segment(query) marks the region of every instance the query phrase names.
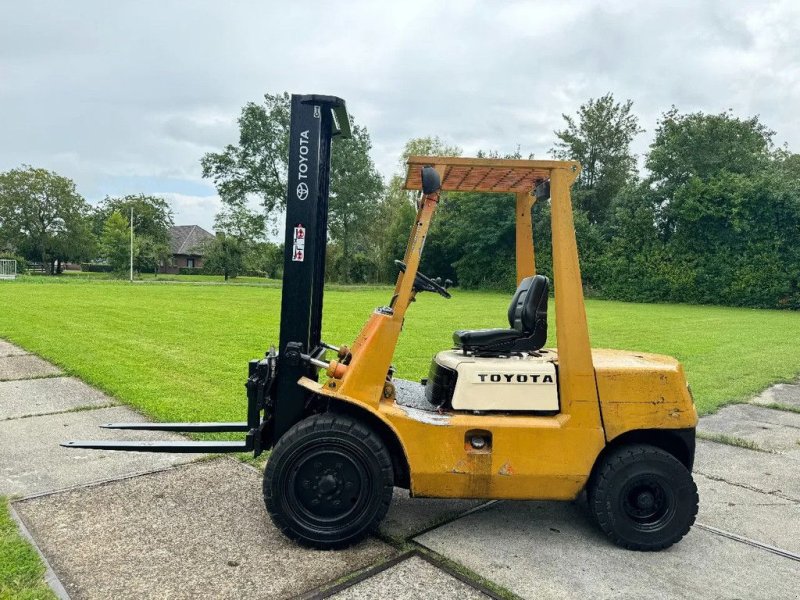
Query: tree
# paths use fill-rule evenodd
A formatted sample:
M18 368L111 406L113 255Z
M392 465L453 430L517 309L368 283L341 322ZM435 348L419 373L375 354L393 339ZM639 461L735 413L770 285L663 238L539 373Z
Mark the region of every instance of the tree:
M238 122L240 132L239 145L228 144L221 153L207 153L201 160L203 176L213 181L224 204L243 210L248 210L248 200L256 197L263 209L262 213L252 213L263 220L262 230L266 229L269 219L274 219L276 212L285 206L289 149L290 95L285 92L281 94L265 94L263 105L249 101L242 109Z
M260 216L264 221L263 231L285 207L287 182L290 112L290 94L265 94L263 104L247 103L242 110L238 121L240 132L239 145L227 145L221 153L207 153L201 160L203 176L212 179L223 202L227 207L241 211L248 210L250 199L257 199L262 207ZM357 125L351 116L352 137L348 139L336 139L332 146L331 189L331 218L335 219L338 212L346 211L352 198L361 198L367 194L375 200L382 187L379 175L368 155L371 144L365 127Z
M153 272L156 278L161 266L171 259L172 253L169 244L149 236L134 236L134 268L137 273L149 272ZM134 231L136 217L134 212Z
M147 238L155 245L169 245L169 230L174 225L173 214L169 203L162 197L140 194L132 194L120 197L106 197L101 203L96 212L95 222L100 231L112 213L119 212L129 220L132 208L134 217L134 238Z
M221 153L208 153L201 160L203 176L212 179L225 206L223 214L256 235L247 235L254 241L262 241L269 225L274 224L285 207L287 182L290 116L290 94L266 94L263 104L249 103L242 109L239 121L240 136L238 145L228 145ZM352 138L336 139L332 146L329 221L332 242L339 247L341 260L329 266L342 280L350 280L350 273L346 265L354 252L372 252L373 243L365 233L370 229L383 188L382 180L369 155L371 144L366 128L357 124L351 116ZM260 212L250 209L251 200L257 200L261 206Z
M437 219L437 227L432 231L430 248L426 248L430 259L426 258L424 268L430 270L430 275L452 278L461 286L469 288L511 289L515 288L515 259L514 254L515 232L515 197L510 194L487 194L468 192L464 193L450 193L440 205L441 210Z
M53 172L29 166L25 166L0 174L0 241L17 249L29 258L41 260L46 269L56 261L62 261L68 258L80 260L90 251L93 244L87 224L89 206L76 190L74 182Z
M226 282L230 278L236 278L243 267L243 260L246 249L246 243L241 239L217 230L215 239L206 245L206 249L204 268L210 271L221 272Z
M764 172L776 161L772 151L772 132L756 118L740 119L727 112L709 116L701 112L682 114L674 107L662 115L645 164L650 173L647 182L656 195L655 202L658 207L657 221L662 236L666 242L682 228L686 230L697 211L704 212L709 217L723 213L727 208L721 204L703 204L704 194L700 192L703 182L709 182L727 173L751 177ZM722 197L719 202L729 202L729 197Z
M249 245L243 259L243 266L245 271L256 272L272 279L279 279L282 277L284 256L284 245L270 242L256 242Z
M104 224L101 240L101 247L104 255L115 273L119 276L123 275L129 267L130 253L129 221L119 211L114 211L109 216Z
M335 142L331 171L337 174L336 186L331 186L329 206L329 229L331 237L340 248L342 259L331 266L339 281L349 282L355 279L363 281L363 274L357 276L349 266L354 263L355 255L371 256L374 245L371 225L375 223L379 208L379 203L383 190L383 182L369 155L371 144L368 131L354 122L351 126L352 138L343 140L339 148Z
M651 176L640 185L630 185L613 200L609 230L611 237L601 262L602 294L624 300L669 301L771 307L800 307L800 251L796 242L800 227L800 179L796 156L785 150L772 151L771 133L757 118L739 119L728 112L713 116L701 113L679 114L674 108L663 115L646 161Z
M160 266L171 258L169 231L174 224L172 211L168 202L163 197L141 194L132 194L119 197L105 197L94 214L94 227L98 236L103 236L108 219L115 213L121 214L130 225L131 210L133 214L134 244L133 253L133 267L137 273L152 272L157 276ZM130 253L129 240L126 252Z
M729 111L714 115L705 114L701 112L682 114L674 107L664 113L659 122L645 164L650 173L649 179L654 186L671 190L694 177L706 180L723 170L733 173L748 175L764 169L771 159L772 139L774 132L770 130L755 117L744 119L737 118Z
M60 232L51 240L50 249L50 270L54 273L61 273L64 262L78 263L84 260L96 258L98 249L97 239L92 229L91 217L85 217L74 220L69 228Z
M264 237L263 218L249 210L245 207L237 205L225 205L215 217L215 231L220 231L224 232L229 236L234 236L250 243L254 243Z
M591 223L603 223L606 219L611 200L635 175L636 159L630 148L633 138L644 130L639 127L637 118L631 111L633 105L631 100L621 103L615 102L613 95L609 93L597 99L590 99L579 107L576 117L564 114L565 129L555 131L558 140L551 152L557 159L576 160L582 164L582 170L573 191L573 200L576 206L585 211Z

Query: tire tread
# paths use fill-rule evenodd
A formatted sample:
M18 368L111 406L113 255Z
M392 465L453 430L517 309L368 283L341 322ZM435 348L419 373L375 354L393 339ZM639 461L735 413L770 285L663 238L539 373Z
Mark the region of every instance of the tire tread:
M394 486L392 461L388 450L382 440L372 429L350 416L330 412L311 416L298 423L286 432L276 444L265 468L263 483L263 495L267 511L272 521L282 534L289 538L308 546L324 549L348 547L376 530L388 511L391 501ZM331 432L342 433L360 439L378 461L382 486L382 492L378 509L368 525L356 535L340 541L329 542L310 539L294 529L279 509L279 504L270 484L279 462L271 457L280 456L282 452L310 435Z
M696 519L699 497L696 485L690 475L690 480L692 484L692 514L690 518L679 531L674 534L670 540L657 544L645 544L633 542L622 537L615 530L608 514L604 509L607 493L613 474L630 463L647 460L664 460L673 461L685 469L682 463L669 453L657 447L644 444L635 444L622 447L613 451L605 457L601 466L592 476L588 485L587 494L590 511L594 519L608 539L616 545L630 550L647 551L656 551L664 549L680 541L689 531Z

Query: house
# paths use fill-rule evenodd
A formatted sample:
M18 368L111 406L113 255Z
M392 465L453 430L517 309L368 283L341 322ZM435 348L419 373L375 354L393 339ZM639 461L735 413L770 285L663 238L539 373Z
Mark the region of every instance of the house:
M169 233L172 257L170 263L161 266L161 273L177 274L181 268L192 268L199 269L203 267L204 246L216 237L213 234L196 225L171 226Z

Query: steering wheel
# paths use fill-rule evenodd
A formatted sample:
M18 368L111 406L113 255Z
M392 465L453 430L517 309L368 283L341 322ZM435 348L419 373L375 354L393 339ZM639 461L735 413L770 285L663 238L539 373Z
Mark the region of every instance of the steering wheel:
M451 294L440 283L417 271L414 282L414 288L420 291L426 291L435 292L447 299L451 299ZM406 271L406 264L399 260L395 260L394 263L404 274Z

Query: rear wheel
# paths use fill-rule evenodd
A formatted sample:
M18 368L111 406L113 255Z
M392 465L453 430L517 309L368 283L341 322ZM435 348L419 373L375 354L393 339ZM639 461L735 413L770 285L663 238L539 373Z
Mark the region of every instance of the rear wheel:
M588 487L589 508L600 527L615 544L633 550L651 551L664 549L679 541L689 530L695 520L698 508L698 497L697 488L690 473L683 464L670 454L656 447L645 445L630 445L615 450L605 457L593 475Z
M297 424L281 437L272 452L265 470L263 491L267 510L273 522L285 535L306 545L319 548L333 548L346 546L358 541L376 528L387 512L393 491L393 475L391 458L383 442L368 426L346 415L328 413L310 417Z

